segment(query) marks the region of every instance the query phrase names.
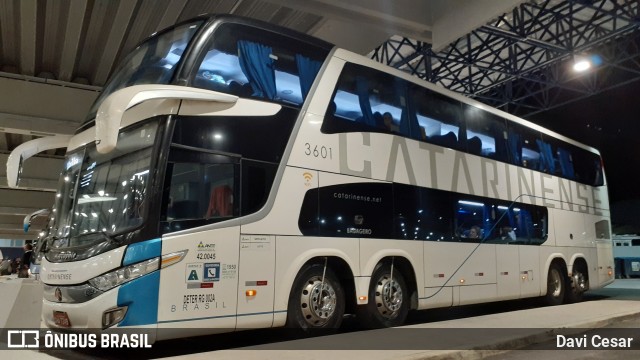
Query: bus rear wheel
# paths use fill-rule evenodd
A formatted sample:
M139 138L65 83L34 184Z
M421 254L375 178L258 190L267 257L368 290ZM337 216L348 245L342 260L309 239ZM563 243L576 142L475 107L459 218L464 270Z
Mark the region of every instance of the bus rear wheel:
M374 271L372 275L369 291L369 302L365 305L359 307L357 316L361 325L367 328L393 327L402 325L406 319L409 307L409 293L405 282L401 272L396 269L392 273L390 265L379 265Z
M567 287L566 296L566 302L570 303L574 303L582 301L583 296L584 292L588 290L589 286L587 275L587 271L581 266L575 266L575 267L570 278L568 278L568 285L570 282L570 286Z
M544 298L544 302L548 305L552 305L553 306L562 304L564 300L565 292L565 284L566 286L565 277L566 277L563 272L561 266L556 263L552 263L549 268L547 280L547 292Z
M305 330L318 329L336 329L340 327L345 309L345 303L344 292L340 283L331 269L319 264L310 264L297 275L292 288L288 303L287 326L293 328L300 328Z

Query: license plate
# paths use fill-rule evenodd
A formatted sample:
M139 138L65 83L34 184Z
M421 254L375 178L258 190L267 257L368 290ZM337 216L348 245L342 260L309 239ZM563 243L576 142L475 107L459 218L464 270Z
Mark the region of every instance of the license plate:
M71 325L67 312L55 311L53 313L54 324L60 327L71 327Z

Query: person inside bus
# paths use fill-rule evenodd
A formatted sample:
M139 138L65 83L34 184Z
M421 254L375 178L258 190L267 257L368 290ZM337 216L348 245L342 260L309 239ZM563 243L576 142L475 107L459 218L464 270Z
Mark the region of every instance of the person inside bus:
M515 232L512 227L508 226L504 226L500 228L500 239L508 241L512 241L516 239L516 235Z
M399 128L395 123L394 125L393 117L390 112L385 112L383 115L383 121L385 128L391 132L397 133L399 132Z
M205 218L217 217L232 216L233 194L232 189L227 185L221 185L213 188L211 192L209 205L206 213Z
M468 238L473 239L480 239L480 235L481 231L480 227L475 225L471 227L468 233Z

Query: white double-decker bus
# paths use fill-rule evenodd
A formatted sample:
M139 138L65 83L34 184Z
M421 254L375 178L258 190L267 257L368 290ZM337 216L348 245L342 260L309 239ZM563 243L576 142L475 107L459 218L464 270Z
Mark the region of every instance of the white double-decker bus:
M137 326L156 334L155 340L243 329L286 326L308 329L338 328L346 313L371 326L401 326L410 309L424 309L529 297L544 297L550 305L579 300L585 290L602 287L614 281L607 187L599 154L595 149L319 40L264 23L231 16L206 16L175 26L144 41L124 60L100 95L86 121L69 141L40 272L45 286L43 317L48 327L105 329Z

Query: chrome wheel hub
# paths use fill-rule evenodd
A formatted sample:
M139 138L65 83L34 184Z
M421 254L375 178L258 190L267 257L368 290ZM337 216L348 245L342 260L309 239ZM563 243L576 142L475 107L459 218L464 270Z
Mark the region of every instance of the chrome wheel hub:
M337 297L334 288L327 282L322 283L322 279L317 277L308 280L301 293L300 304L303 316L309 325L316 327L325 325L333 315L336 309Z
M576 292L582 293L588 290L588 286L586 278L583 274L579 272L575 272L573 275L573 286Z
M386 275L378 280L375 291L375 302L380 315L387 319L392 319L397 316L403 302L403 293L400 284Z

